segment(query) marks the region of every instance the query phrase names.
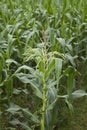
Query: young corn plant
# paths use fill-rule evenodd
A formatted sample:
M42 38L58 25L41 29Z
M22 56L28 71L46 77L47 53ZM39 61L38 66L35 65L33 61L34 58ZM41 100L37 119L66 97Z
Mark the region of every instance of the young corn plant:
M35 95L39 98L40 98L41 102L40 108L38 105L38 110L36 111L40 111L40 124L41 130L49 130L53 129L55 121L53 123L52 120L56 120L55 119L55 116L54 119L53 119L52 115L50 116L51 113L54 108L58 98L58 93L59 89L58 89L62 66L63 54L60 53L55 51L53 52L48 52L46 46L46 40L45 36L44 31L42 32L43 38L43 42L39 45L42 47L38 48L33 48L29 47L27 48L29 49L25 50L24 57L25 62L34 62L35 65L32 69L32 66L27 66L25 65L19 68L18 69L15 73L14 75L18 78L23 82L25 83L29 83L31 86L33 90ZM25 73L19 72L23 70L21 69L25 69L27 73Z

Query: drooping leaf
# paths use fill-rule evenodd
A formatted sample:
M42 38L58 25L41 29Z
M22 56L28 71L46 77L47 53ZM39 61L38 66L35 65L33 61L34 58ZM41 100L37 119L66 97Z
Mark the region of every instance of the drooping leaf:
M38 118L35 114L33 114L27 109L22 109L23 113L25 114L27 118L31 118L31 120L35 123L40 123L40 122Z
M34 69L28 66L24 65L20 67L16 70L15 74L20 72L22 70L27 70L31 72L32 74L34 71Z
M42 94L40 90L39 89L38 85L35 81L34 79L35 79L32 75L20 73L14 75L16 76L16 77L21 80L21 82L30 84L31 85L33 90L34 90L35 95L42 99Z
M18 105L11 103L10 107L6 110L8 112L12 114L14 114L20 110L21 110L21 106L20 108Z
M73 99L80 98L84 96L87 96L87 93L83 90L77 90L72 93L72 97Z
M15 60L11 59L7 59L6 62L8 64L14 63L15 65L19 65L18 64Z

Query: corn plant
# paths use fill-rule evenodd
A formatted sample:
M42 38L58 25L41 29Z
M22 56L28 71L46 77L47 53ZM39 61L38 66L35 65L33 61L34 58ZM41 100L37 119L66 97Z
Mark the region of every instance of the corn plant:
M49 114L52 112L49 110L53 109L54 106L57 101L57 97L59 81L62 67L62 60L63 54L61 54L57 52L49 52L48 54L46 47L46 40L44 35L43 33L43 37L44 41L41 46L41 48L32 48L30 47L25 51L24 56L24 60L28 62L32 60L36 63L35 64L34 68L28 67L29 66L24 66L18 69L15 73L16 77L18 77L21 81L25 83L29 83L31 85L35 95L39 98L41 99L42 103L41 103L42 105L40 110L41 118L40 124L41 128L41 130L49 129L53 129L53 123L51 127L51 123L53 119L52 118L51 116L49 119ZM25 69L29 70L29 74L23 73L18 73L21 69ZM55 77L53 74L51 73L55 73ZM58 57L62 56L61 57L61 58Z

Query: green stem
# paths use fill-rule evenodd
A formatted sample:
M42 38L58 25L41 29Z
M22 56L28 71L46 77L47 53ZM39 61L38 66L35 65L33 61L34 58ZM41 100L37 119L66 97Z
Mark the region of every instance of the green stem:
M45 116L46 104L47 99L46 98L46 85L45 78L43 78L43 100L42 113L41 126L41 130L45 130Z
M46 83L45 70L48 62L47 61L47 55L46 42L46 36L44 31L42 31L42 35L44 43L44 49L43 47L44 51L44 55L42 56L44 56L43 60L44 58L43 62L44 66L43 73L44 73L43 78L43 87L42 91L43 93L43 97L42 101L43 103L42 108L42 112L41 125L41 130L45 130L45 115L46 107L47 99L46 95L47 89Z

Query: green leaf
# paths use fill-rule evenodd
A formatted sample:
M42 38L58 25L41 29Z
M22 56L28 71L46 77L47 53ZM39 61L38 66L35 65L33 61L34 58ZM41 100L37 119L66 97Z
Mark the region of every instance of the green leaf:
M12 97L13 89L13 78L11 77L9 78L7 78L5 82L6 89L7 91L8 99L10 99L11 95Z
M57 83L57 81L52 80L50 81L49 82L47 85L48 88L50 88L54 87Z
M25 123L21 122L23 123L20 123L22 127L26 130L32 130L26 122Z
M62 38L57 38L57 39L63 48L64 46L65 48L65 40Z
M27 118L31 118L31 120L35 123L40 123L40 122L38 118L35 114L33 114L27 109L22 109L23 113L25 114Z
M48 102L51 103L57 98L57 91L55 87L50 87L48 91L48 96L47 94L48 100Z
M17 119L15 119L9 122L9 123L15 126L15 125L19 125L20 123L21 122Z
M5 61L4 58L3 54L1 52L0 54L0 72L1 72L4 66Z
M87 96L87 93L83 90L77 90L72 93L72 97L73 99L80 98L84 96Z
M55 62L54 58L51 58L47 68L45 72L45 77L48 77L54 68Z
M27 70L31 72L32 73L34 73L34 69L28 66L24 65L20 67L16 70L15 74L19 73L21 70Z
M9 123L15 126L17 125L21 125L25 130L30 130L32 129L28 126L30 125L25 122L21 122L17 119L15 119L9 122Z
M21 93L22 90L21 90L14 88L13 90L13 94L17 95Z
M70 63L74 66L75 66L74 57L69 54L67 54L65 55L66 59L66 60L70 61Z
M75 84L75 77L77 73L77 70L70 66L65 70L65 74L67 74L67 92L69 96L70 98Z
M46 110L48 110L48 111L53 109L55 105L56 101L57 103L57 97L52 103L48 105Z
M57 88L58 88L60 76L62 68L62 59L58 58L55 58L55 70L57 83Z
M14 114L20 110L22 109L17 105L12 103L11 103L10 107L5 111L12 113L10 114Z
M69 102L66 98L65 102L66 102L68 106L71 111L72 113L73 111L73 104L72 106L71 102Z
M15 65L19 65L18 64L15 60L11 59L7 59L6 62L8 64L14 63Z
M34 91L35 95L42 99L42 94L40 90L39 91L39 86L38 85L35 81L34 79L35 79L32 75L28 74L20 73L15 74L16 77L20 80L21 80L21 82L25 83L29 83L32 87L32 88Z

